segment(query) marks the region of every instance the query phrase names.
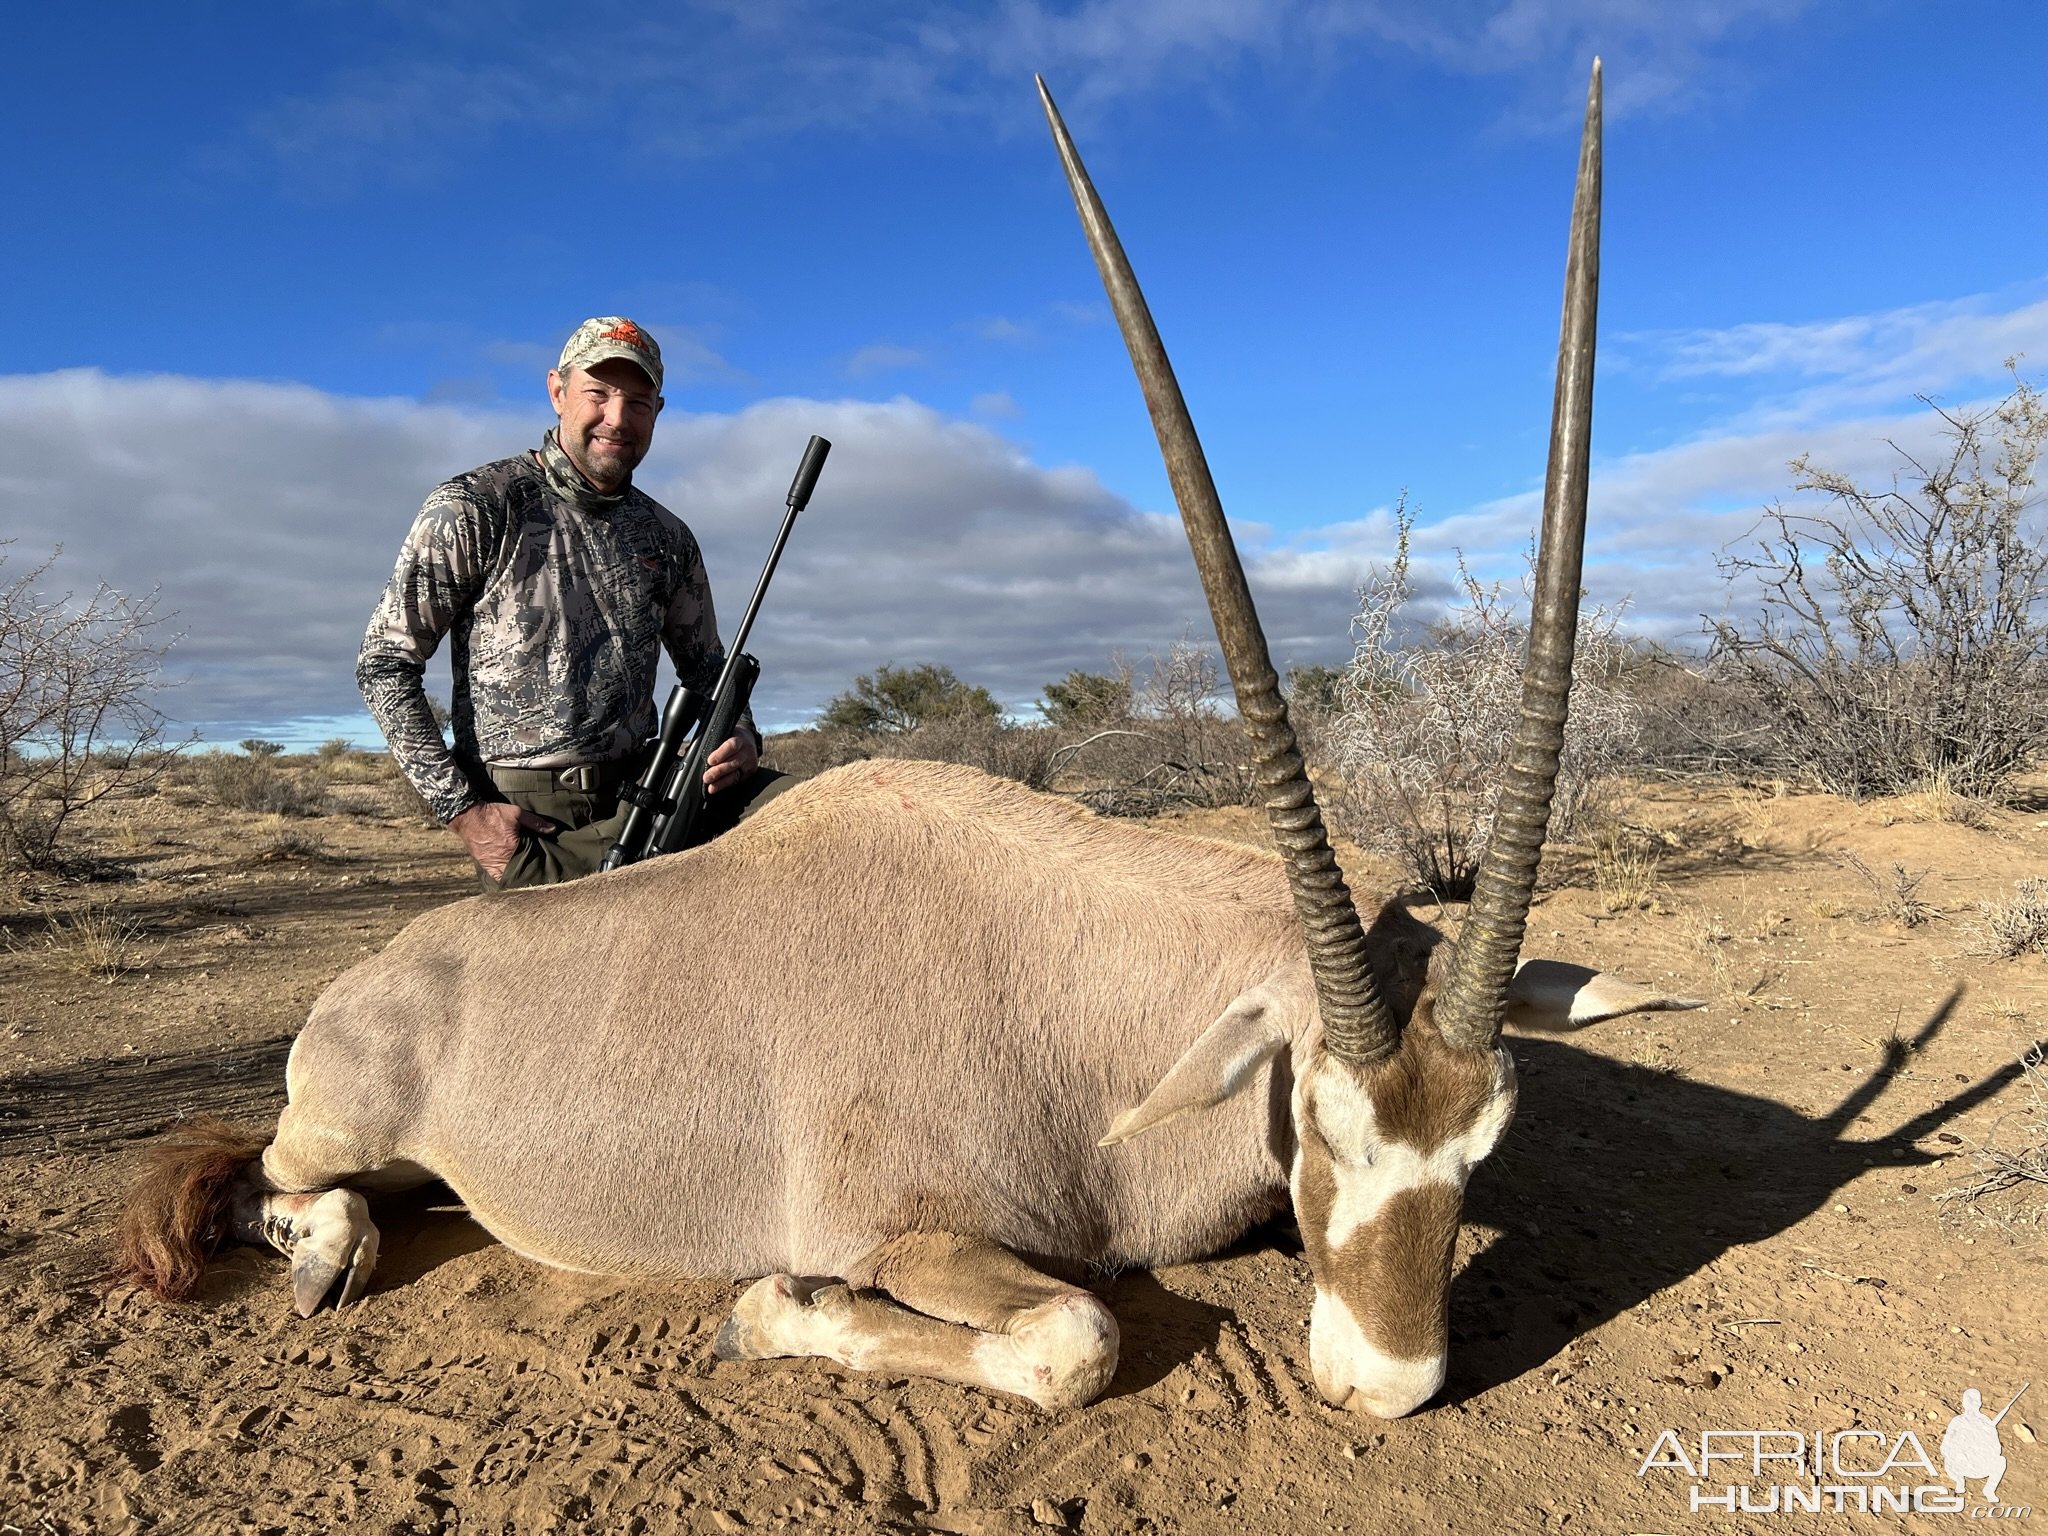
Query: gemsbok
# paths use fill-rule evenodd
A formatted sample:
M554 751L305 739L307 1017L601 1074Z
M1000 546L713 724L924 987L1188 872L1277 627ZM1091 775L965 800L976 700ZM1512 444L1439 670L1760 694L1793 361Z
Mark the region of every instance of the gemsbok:
M1081 1278L1208 1255L1291 1202L1315 1282L1308 1343L1314 1381L1329 1403L1390 1417L1418 1408L1443 1382L1451 1265L1465 1180L1508 1128L1516 1089L1502 1021L1562 1028L1642 1010L1698 1006L1570 965L1518 959L1561 746L1576 621L1590 427L1600 172L1597 61L1579 164L1541 553L1521 724L1471 911L1456 945L1391 903L1363 925L1331 852L1204 457L1140 292L1050 96L1039 88L1086 231L1139 373L1208 592L1280 855L1141 829L958 766L871 760L816 777L713 844L572 884L466 900L424 915L322 995L289 1056L287 1108L268 1137L205 1122L165 1138L122 1218L124 1269L163 1296L191 1295L211 1246L228 1235L287 1253L298 1313L363 1297L379 1247L364 1194L441 1178L506 1246L551 1266L612 1275L760 1277L739 1296L714 1345L724 1359L822 1355L857 1369L936 1376L1067 1408L1101 1394L1117 1366L1117 1324Z

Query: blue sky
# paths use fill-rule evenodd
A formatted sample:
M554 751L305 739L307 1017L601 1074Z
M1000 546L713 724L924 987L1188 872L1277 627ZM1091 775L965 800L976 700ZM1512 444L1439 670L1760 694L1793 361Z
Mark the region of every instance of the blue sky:
M755 635L766 715L791 724L880 662L943 661L1023 710L1047 678L1161 650L1205 617L1129 368L1107 314L1030 85L1044 72L1118 224L1177 364L1284 662L1341 660L1356 581L1386 551L1387 510L1404 486L1421 510L1424 587L1463 548L1484 570L1512 573L1540 483L1578 106L1594 51L1608 71L1607 204L1590 588L1656 634L1684 637L1725 601L1712 559L1788 481L1783 463L1801 450L1873 478L1928 428L1916 392L1964 405L1996 396L2006 355L2048 372L2048 132L2037 103L2048 16L2039 5L1603 0L1147 0L880 7L775 0L671 7L312 4L26 10L10 18L11 232L0 261L0 531L20 564L62 542L61 580L159 590L182 632L171 710L212 734L354 731L353 649L407 522L437 478L528 445L545 423L540 374L584 315L626 312L656 331L671 360L667 415L640 481L698 529L726 613L743 603L807 432L840 443Z

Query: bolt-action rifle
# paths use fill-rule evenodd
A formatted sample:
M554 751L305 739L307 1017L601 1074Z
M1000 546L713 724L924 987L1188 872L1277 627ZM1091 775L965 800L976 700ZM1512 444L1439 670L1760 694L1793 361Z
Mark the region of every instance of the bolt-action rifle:
M805 508L832 444L815 434L808 444L787 498L787 511L711 694L704 698L678 681L667 700L649 765L637 783L623 788L619 797L629 808L620 832L599 866L606 871L655 855L673 852L685 846L705 809L704 775L711 752L732 735L761 670L757 659L742 650L798 513Z

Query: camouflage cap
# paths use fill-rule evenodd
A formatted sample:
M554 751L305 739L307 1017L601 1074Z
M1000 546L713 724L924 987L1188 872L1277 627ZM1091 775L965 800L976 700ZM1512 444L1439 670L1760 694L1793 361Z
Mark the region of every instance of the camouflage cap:
M646 373L658 391L662 388L663 372L659 347L652 337L632 320L617 316L589 318L579 326L564 346L557 366L562 372L578 366L587 370L598 363L615 358L632 362Z

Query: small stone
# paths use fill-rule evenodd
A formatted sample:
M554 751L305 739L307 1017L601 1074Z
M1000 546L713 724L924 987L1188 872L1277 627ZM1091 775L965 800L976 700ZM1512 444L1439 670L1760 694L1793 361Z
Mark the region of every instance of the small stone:
M1149 1454L1142 1452L1132 1452L1121 1458L1121 1464L1125 1471L1138 1471L1149 1465L1151 1461Z
M1057 1506L1048 1499L1038 1498L1033 1501L1031 1507L1032 1518L1039 1525L1061 1529L1066 1529L1066 1519Z
M1846 1204L1838 1203L1833 1207L1835 1214L1847 1214L1849 1208Z
M2021 1421L2015 1425L2015 1433L2021 1441L2031 1444L2036 1442L2036 1434L2029 1424Z

